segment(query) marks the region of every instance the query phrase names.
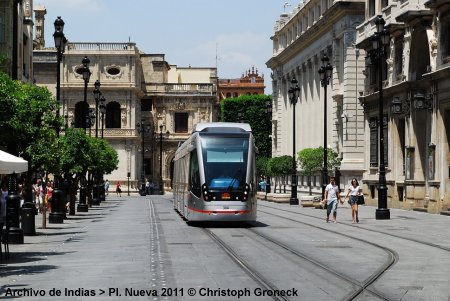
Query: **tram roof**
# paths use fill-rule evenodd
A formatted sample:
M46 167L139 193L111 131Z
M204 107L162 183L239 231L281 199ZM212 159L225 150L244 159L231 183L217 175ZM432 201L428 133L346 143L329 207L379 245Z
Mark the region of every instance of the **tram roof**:
M207 132L226 133L247 132L251 132L251 128L249 124L245 123L220 122L214 122L210 123L200 123L196 124L193 130L193 133L198 132Z

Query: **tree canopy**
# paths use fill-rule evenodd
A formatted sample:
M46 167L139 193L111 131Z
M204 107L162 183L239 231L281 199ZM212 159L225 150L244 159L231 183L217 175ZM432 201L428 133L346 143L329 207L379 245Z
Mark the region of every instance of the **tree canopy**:
M271 140L270 136L272 132L272 125L270 116L266 112L266 102L272 102L272 96L268 95L246 95L235 98L228 98L221 101L221 121L226 122L239 122L243 121L250 124L255 141L255 143L259 151L258 157L271 157Z
M37 171L46 171L50 173L61 173L78 174L92 170L105 173L110 173L118 167L118 154L105 140L87 137L83 129L67 129L58 137L57 133L63 124L63 118L56 113L59 108L59 104L47 88L35 86L12 80L8 75L0 72L0 125L2 129L0 143L0 147L15 155L20 155L29 161L29 175Z
M319 172L323 169L324 163L323 165L324 147L319 147L317 148L307 148L302 150L297 153L298 157L298 161L300 166L301 172L305 175L312 175ZM328 147L327 154L327 170L331 171L340 166L340 159L335 151Z

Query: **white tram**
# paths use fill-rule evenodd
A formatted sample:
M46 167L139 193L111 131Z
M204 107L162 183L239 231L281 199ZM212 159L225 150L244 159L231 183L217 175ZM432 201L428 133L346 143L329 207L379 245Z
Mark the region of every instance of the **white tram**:
M173 182L174 208L189 221L254 221L256 217L256 196L257 186L255 161L256 149L253 136L249 124L217 122L218 123L200 123L196 125L191 136L178 148L174 160L174 175Z

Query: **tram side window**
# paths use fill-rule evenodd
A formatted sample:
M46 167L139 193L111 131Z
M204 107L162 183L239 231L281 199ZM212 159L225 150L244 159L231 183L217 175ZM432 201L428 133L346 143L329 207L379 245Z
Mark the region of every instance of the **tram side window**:
M192 150L190 157L189 176L189 186L192 193L198 197L202 196L201 195L201 190L200 177L198 159L196 150Z

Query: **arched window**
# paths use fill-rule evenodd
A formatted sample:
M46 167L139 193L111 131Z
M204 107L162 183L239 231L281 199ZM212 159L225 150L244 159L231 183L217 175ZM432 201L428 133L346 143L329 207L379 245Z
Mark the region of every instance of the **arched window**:
M226 93L226 98L230 98L231 97L231 93L229 92Z
M106 111L105 126L107 128L121 128L121 115L120 104L116 102L109 102L106 107Z
M79 101L81 102L76 103L75 108L75 122L74 127L77 128L84 128L85 119L85 115L88 114L89 109L87 103L83 101Z

